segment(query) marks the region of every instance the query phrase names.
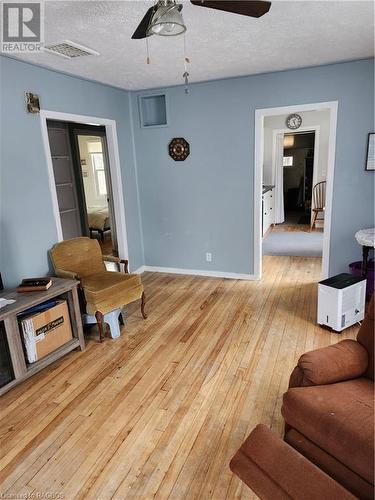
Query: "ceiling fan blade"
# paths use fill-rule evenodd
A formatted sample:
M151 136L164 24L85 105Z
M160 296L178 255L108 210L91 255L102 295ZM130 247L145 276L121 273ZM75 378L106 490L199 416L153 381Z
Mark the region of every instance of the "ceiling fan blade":
M142 39L147 37L151 35L152 33L147 34L147 32L150 22L155 10L155 6L151 7L150 7L143 18L132 36L132 39Z
M258 18L262 16L268 12L271 6L271 2L267 1L257 0L191 0L191 3L197 6L205 7L232 13Z

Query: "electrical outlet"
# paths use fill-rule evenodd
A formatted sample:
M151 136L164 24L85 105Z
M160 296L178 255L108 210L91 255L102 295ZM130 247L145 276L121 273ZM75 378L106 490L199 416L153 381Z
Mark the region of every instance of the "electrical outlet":
M206 254L206 261L208 262L212 262L212 253L208 252Z

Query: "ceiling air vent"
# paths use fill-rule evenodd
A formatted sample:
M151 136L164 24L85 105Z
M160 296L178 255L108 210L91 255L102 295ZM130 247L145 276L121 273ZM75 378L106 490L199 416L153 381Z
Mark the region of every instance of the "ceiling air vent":
M86 56L95 55L97 56L101 54L93 50L73 42L69 40L65 40L64 42L52 44L44 46L44 51L63 57L69 59Z

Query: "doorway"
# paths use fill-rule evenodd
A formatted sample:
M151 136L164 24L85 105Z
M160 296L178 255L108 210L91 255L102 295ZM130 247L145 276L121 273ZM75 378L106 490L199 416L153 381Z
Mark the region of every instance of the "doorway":
M111 187L112 185L110 173L105 128L101 127L96 130L89 126L77 126L72 128L73 142L75 146L76 157L80 163L79 167L82 174L84 196L85 202L85 209L88 227L89 237L98 239L102 248L103 255L118 255L116 235L116 224Z
M262 272L263 237L264 229L275 224L275 212L283 213L284 209L278 196L278 203L274 203L277 197L275 192L276 184L284 191L284 182L275 182L276 173L280 179L283 168L284 154L283 142L284 135L293 132L287 128L287 118L290 114L297 113L302 116L302 126L298 127L298 132L310 132L315 129L313 165L316 166L317 158L316 152L318 147L325 150L325 161L320 163L320 171L324 177L326 186L325 197L324 227L322 237L322 277L326 278L329 274L329 259L331 224L331 216L337 120L337 101L261 109L255 110L255 140L254 163L255 161L253 210L254 230L254 241L253 274L256 279L260 279ZM276 119L278 132L282 132L282 139L279 143L282 159L278 171L270 166L271 176L264 175L271 161L267 156L264 145L267 132L265 128L265 120L272 117ZM321 125L314 124L311 116L316 118L322 114L326 115ZM313 187L319 180L314 167L313 178ZM321 140L324 136L325 143ZM283 222L279 220L279 224Z
M313 194L313 183L316 176L315 170L319 164L318 160L326 163L325 151L315 150L319 129L296 132L289 132L272 128L280 122L276 116L265 120L265 128L271 127L274 142L272 150L271 172L274 185L270 191L263 194L263 206L266 220L269 223L264 226L262 248L263 256L284 256L317 258L321 261L323 250L323 228L310 228ZM267 142L265 133L264 152L272 146ZM274 207L269 203L273 201ZM267 174L265 165L265 176Z
M269 191L264 190L263 197L264 220L268 223L263 225L263 233L262 252L264 256L282 256L322 258L323 246L323 233L320 229L313 232L310 229L314 168L320 155L319 151L315 151L315 130L306 130L298 132L293 132L277 129L280 124L279 117L270 117L265 119L265 130L264 149L266 157L270 158L269 164L264 166L264 179L273 178ZM269 141L271 134L273 138L273 145ZM306 120L308 115L303 115Z
M102 253L106 255L118 255L116 232L116 225L112 192L112 186L105 127L97 125L91 125L53 120L47 120L48 139L53 169L55 187L62 233L62 240L82 236L98 239L102 249Z
M284 207L284 226L296 226L304 230L309 228L311 220L312 197L314 173L315 139L315 131L306 131L308 132L290 133L284 134L283 147L283 185Z

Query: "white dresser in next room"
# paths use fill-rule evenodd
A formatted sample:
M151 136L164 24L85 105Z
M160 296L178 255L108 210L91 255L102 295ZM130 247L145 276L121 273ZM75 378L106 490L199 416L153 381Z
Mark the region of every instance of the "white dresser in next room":
M271 226L271 225L275 223L275 206L274 201L275 199L274 186L265 185L263 186L262 203L262 224L263 232L262 230L263 237L268 230Z

